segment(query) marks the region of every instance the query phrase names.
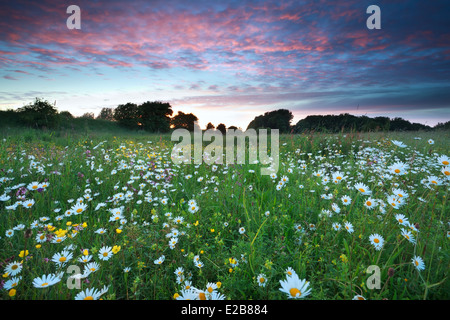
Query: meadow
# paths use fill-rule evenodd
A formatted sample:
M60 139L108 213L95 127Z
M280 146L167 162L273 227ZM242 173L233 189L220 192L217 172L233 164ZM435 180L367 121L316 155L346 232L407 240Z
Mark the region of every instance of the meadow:
M260 164L232 165L175 165L171 159L172 143L169 135L99 132L60 132L29 130L1 131L0 160L0 299L128 299L163 300L186 299L275 300L301 299L340 300L423 299L448 300L449 240L450 235L448 194L450 177L449 132L369 133L280 135L280 169L272 175L259 175ZM375 274L366 270L371 266L379 271L379 277L368 281ZM78 279L71 278L73 270L79 270Z

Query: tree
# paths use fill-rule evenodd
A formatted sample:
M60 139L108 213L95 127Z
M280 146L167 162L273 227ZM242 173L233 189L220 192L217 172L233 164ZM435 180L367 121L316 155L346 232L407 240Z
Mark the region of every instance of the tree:
M230 126L229 125L228 130L238 130L238 127L234 126Z
M210 122L209 122L206 127L206 130L213 129L215 129L215 126Z
M224 135L226 134L226 126L222 123L221 123L215 128L218 130Z
M66 122L73 119L75 117L68 111L62 111L59 113L59 117L61 121Z
M174 116L171 120L171 124L174 129L182 128L186 129L193 132L195 123L198 119L193 113L186 114L180 111L179 111L177 115Z
M114 113L114 120L115 120L122 126L129 129L135 129L139 128L138 121L138 107L136 104L132 103L127 103L125 104L121 104L117 107L115 108Z
M148 101L138 106L138 114L139 122L144 130L151 132L166 132L170 130L170 125L171 121L170 117L173 113L172 107L169 103L165 103L157 101L152 102Z
M280 133L286 133L290 132L291 128L290 122L292 121L293 115L291 111L284 109L278 109L278 110L267 112L263 115L258 116L253 119L250 123L247 128L248 129L252 128L255 129L266 128L275 129L279 129Z
M94 113L92 112L87 112L83 114L80 118L89 119L94 119L95 117Z
M114 119L114 112L112 108L102 108L98 116L97 115L97 119L107 120L109 121L113 121Z
M39 128L43 128L45 127L49 128L53 128L57 126L59 118L58 116L58 112L55 106L50 104L48 101L36 98L34 102L27 105L17 110L22 123L28 126Z

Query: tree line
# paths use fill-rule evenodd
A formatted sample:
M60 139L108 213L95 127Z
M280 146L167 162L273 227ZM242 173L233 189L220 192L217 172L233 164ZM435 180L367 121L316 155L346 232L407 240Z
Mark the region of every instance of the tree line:
M102 108L97 117L91 112L87 112L79 117L74 117L70 112L66 111L57 112L56 103L52 104L48 101L36 97L35 101L15 110L11 109L4 111L0 110L0 125L4 126L9 125L20 126L41 129L45 128L49 129L53 129L68 125L75 118L81 119L98 120L114 122L125 129L152 132L164 133L174 129L182 128L193 131L198 118L193 114L180 111L175 115L170 104L166 102L156 101L148 101L141 104L131 103L121 104L114 108ZM238 129L234 126L227 127L221 122L216 128L211 122L207 124L207 129L216 129L224 133L229 129Z
M292 112L286 109L277 109L255 117L249 124L247 129L277 129L282 133L297 133L316 132L333 133L355 131L410 131L440 129L450 130L450 121L439 123L433 127L418 123L412 123L399 117L391 119L387 117L379 117L355 116L347 113L336 115L310 115L292 125L293 116ZM139 130L163 133L175 129L182 128L193 131L198 119L194 114L180 111L175 115L170 104L166 102L156 101L148 101L140 104L132 103L121 104L114 108L102 108L97 117L91 112L84 113L80 118L115 122L122 127L131 130ZM56 106L45 100L37 98L33 102L15 110L0 111L0 122L1 126L12 125L30 127L41 129L46 128L52 129L67 125L75 117L68 111L58 112ZM238 130L236 126L227 127L222 122L215 127L210 121L205 129L215 129L220 131L224 134L231 129Z

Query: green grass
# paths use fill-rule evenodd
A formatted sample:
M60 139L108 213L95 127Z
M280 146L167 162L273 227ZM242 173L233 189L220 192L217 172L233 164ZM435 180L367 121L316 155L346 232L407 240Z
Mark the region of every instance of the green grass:
M0 151L0 194L12 196L8 201L0 202L0 260L4 284L14 276L4 274L9 262L23 261L15 296L9 297L10 290L1 289L2 299L73 299L82 289L107 287L102 299L172 299L175 293L181 294L182 284L177 282L175 270L181 266L193 287L205 290L207 283L222 283L218 291L229 299L286 299L287 295L280 291L280 281L286 278L285 270L291 266L301 279L309 281L311 292L305 299L352 299L356 294L368 299L448 299L449 286L447 276L449 264L448 180L436 158L448 153L448 132L318 134L280 136L280 166L275 179L259 174L259 165L218 165L216 172L208 165L174 165L170 157L173 144L169 135L151 135L106 129L95 131L86 126L86 130L43 131L11 129L3 130ZM101 268L82 281L80 289L68 289L68 265L85 266L79 260L85 248ZM27 191L25 197L36 202L31 208L6 209L17 202L17 185L46 181L50 184L42 191ZM417 243L411 243L401 235L401 227L395 218L396 213L403 213L420 230L412 231ZM372 198L386 203L384 212L363 206L368 197L352 187L362 181L372 190ZM31 284L37 276L64 271L63 280L52 286L37 289ZM410 195L398 211L387 203L387 196L397 184ZM85 226L60 243L37 242L36 237L42 232L55 238L58 230L66 230L68 236L85 222ZM372 264L380 268L381 289L368 289L366 269ZM52 261L53 255L64 250L68 245L74 257L61 268ZM409 163L406 175L388 177L388 167L397 161ZM103 246L120 246L120 250L107 261L99 260L98 253ZM126 223L111 221L108 209L122 207ZM337 169L347 177L339 183L322 183L323 176L330 176ZM88 206L80 215L64 216L78 199ZM382 250L375 250L368 237L376 233L385 238ZM179 231L178 241L172 250L168 244L172 227ZM420 255L426 268L419 272L410 261ZM113 195L132 191L128 200L111 201ZM435 186L424 182L432 175L439 177L443 184ZM188 200L196 200L200 210L194 213L189 212ZM31 238L24 237L24 233L36 220L40 226L31 229ZM257 276L262 273L267 279L265 287L258 286ZM340 199L344 194L352 198L351 204L345 207ZM346 221L353 223L354 233L348 233L343 227ZM284 175L289 179L279 191L275 187ZM198 269L193 261L197 254L204 265ZM391 140L401 140L407 148L397 147ZM18 256L22 250L29 250L26 259ZM332 202L340 207L340 213L332 211ZM183 223L176 224L173 217L183 217ZM163 264L154 264L155 260L164 255ZM333 222L342 225L339 231L333 230ZM8 238L6 231L15 228L14 235ZM100 228L107 229L105 234L94 233ZM233 258L239 263L235 267L229 263ZM314 175L318 170L324 171L321 177ZM100 202L106 205L95 210ZM50 222L55 228L45 228ZM166 196L167 204L160 202Z

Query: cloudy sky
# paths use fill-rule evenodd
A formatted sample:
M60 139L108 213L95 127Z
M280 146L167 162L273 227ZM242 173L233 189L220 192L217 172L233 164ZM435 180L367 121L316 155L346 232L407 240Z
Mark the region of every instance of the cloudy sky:
M294 113L294 123L310 114L338 114L346 112L357 115L398 117L430 125L450 120L450 1L443 0L423 1L363 1L258 1L228 0L216 1L168 0L160 1L72 0L68 2L57 0L29 1L14 0L0 3L0 109L21 107L39 97L54 103L60 111L67 110L77 116L87 112L98 113L102 107L115 107L119 104L129 102L139 103L156 100L170 103L175 111L191 112L198 116L200 125L223 123L245 128L253 118L267 111L284 108ZM81 29L68 29L66 23L70 15L65 10L73 3L81 8ZM381 29L368 29L366 23L370 15L365 11L373 3L381 8Z

